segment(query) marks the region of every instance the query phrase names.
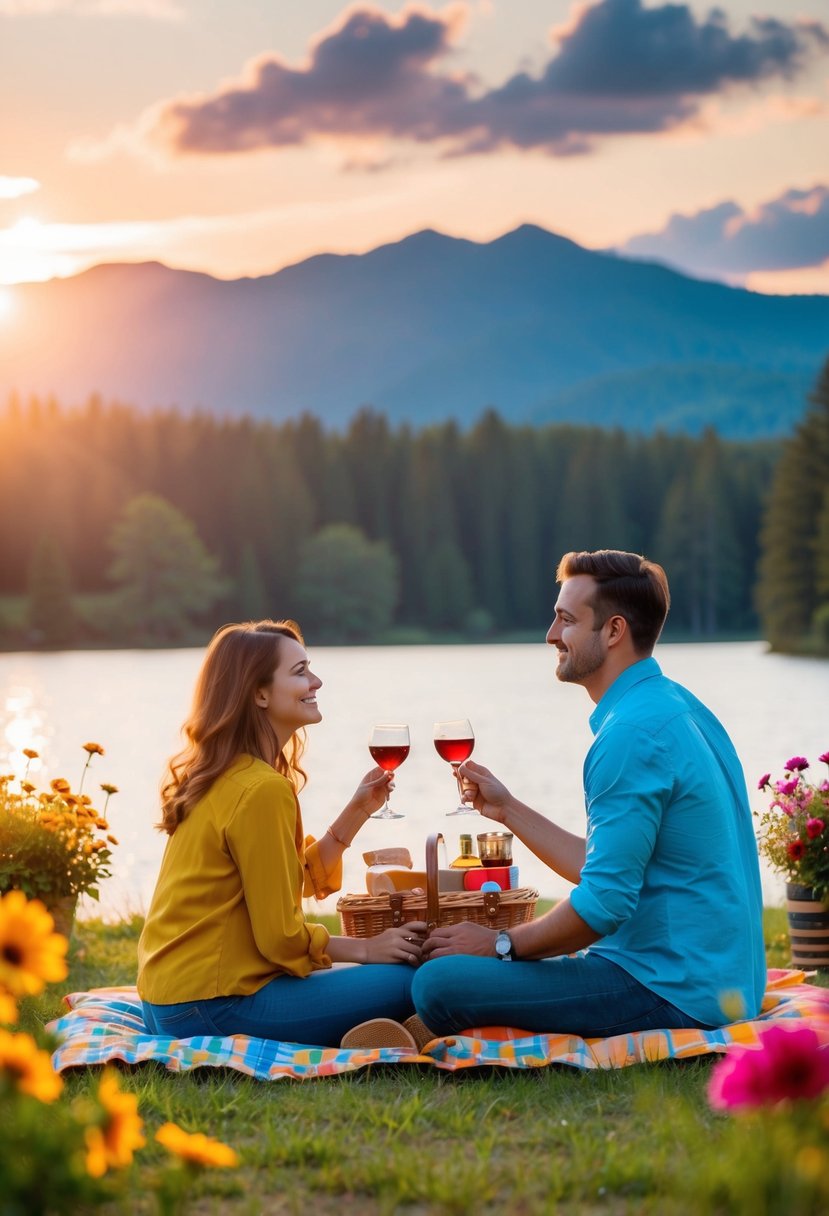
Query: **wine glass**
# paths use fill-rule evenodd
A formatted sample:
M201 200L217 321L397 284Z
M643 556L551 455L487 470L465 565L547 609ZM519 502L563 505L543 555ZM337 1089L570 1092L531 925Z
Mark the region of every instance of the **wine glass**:
M392 772L406 760L410 750L410 737L408 724L381 724L373 727L370 733L368 746L371 755L377 765L387 772ZM390 806L387 792L384 806L370 817L387 820L405 817L401 813L394 811Z
M457 782L459 794L459 805L454 809L445 813L450 816L459 815L478 815L478 810L463 801L463 787L462 780L458 772L458 765L470 757L474 747L474 732L468 719L438 722L434 724L433 738L436 749L440 757L451 764Z

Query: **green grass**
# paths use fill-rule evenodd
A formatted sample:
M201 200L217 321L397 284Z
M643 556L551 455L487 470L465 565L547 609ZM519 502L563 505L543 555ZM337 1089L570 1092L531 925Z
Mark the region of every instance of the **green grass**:
M431 1069L370 1069L336 1079L261 1083L230 1072L207 1070L176 1076L155 1065L125 1071L123 1086L137 1094L150 1135L138 1159L137 1183L124 1210L139 1215L157 1211L151 1185L163 1153L152 1141L152 1132L168 1118L189 1131L201 1130L234 1146L242 1157L239 1171L206 1171L194 1180L188 1211L236 1216L305 1214L355 1216L491 1213L495 1216L551 1216L697 1213L804 1216L821 1211L822 1198L795 1173L780 1175L766 1131L711 1113L704 1095L712 1061L704 1059L596 1073L550 1068L532 1072L476 1071L450 1075ZM134 982L136 941L141 922L138 917L113 927L92 921L78 923L72 943L69 980L24 1010L29 1029L59 1014L61 992ZM771 908L765 924L769 966L786 966L785 912ZM96 1070L67 1075L69 1096L85 1095L98 1083Z

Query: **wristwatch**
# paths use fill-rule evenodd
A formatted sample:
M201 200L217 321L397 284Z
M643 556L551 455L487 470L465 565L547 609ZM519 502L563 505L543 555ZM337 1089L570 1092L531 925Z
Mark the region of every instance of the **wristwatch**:
M495 940L495 951L498 958L503 961L513 961L513 946L511 938L507 932L501 930L498 934Z

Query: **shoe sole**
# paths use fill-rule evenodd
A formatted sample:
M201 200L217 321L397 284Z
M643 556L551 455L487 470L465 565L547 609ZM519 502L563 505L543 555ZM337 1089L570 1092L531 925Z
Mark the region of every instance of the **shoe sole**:
M343 1037L340 1044L341 1049L406 1048L417 1051L417 1045L413 1036L401 1023L385 1018L377 1018L362 1023L349 1030Z

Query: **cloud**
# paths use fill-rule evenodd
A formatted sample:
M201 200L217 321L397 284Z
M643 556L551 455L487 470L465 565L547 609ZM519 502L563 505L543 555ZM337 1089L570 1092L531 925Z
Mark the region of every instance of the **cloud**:
M453 33L459 28L464 9L457 5L443 17L418 9L407 9L397 20L369 7L351 11L340 27L314 44L308 65L294 69L275 56L261 56L249 66L246 80L206 98L174 101L163 107L158 118L159 134L179 151L227 152L302 144L317 135L403 135L416 139L438 138L438 118L465 98L465 85L429 72L430 66L450 52Z
M668 130L696 115L705 97L775 79L793 80L813 54L829 50L829 30L818 22L783 22L769 18L752 18L745 34L731 34L725 14L715 9L699 20L689 5L673 3L646 9L641 0L600 0L591 6L575 8L569 25L554 31L555 52L538 75L518 71L500 87L483 90L473 78L446 67L469 7L458 3L441 12L410 6L396 18L368 5L348 10L340 24L317 38L305 63L294 67L272 53L253 60L240 81L228 83L209 96L178 98L161 104L139 122L152 138L177 153L217 154L302 145L324 138L390 138L441 144L444 151L462 155L509 146L561 154L586 152L601 135Z
M63 14L81 17L110 17L135 16L155 20L182 21L185 15L181 5L174 0L0 0L0 16L21 17Z
M19 198L34 192L40 189L40 182L30 177L22 177L0 176L0 200L11 200Z
M694 274L740 281L753 272L799 269L819 266L829 258L829 186L820 184L804 190L792 189L749 212L731 200L691 215L674 214L661 231L632 237L617 251L627 255L658 260Z

